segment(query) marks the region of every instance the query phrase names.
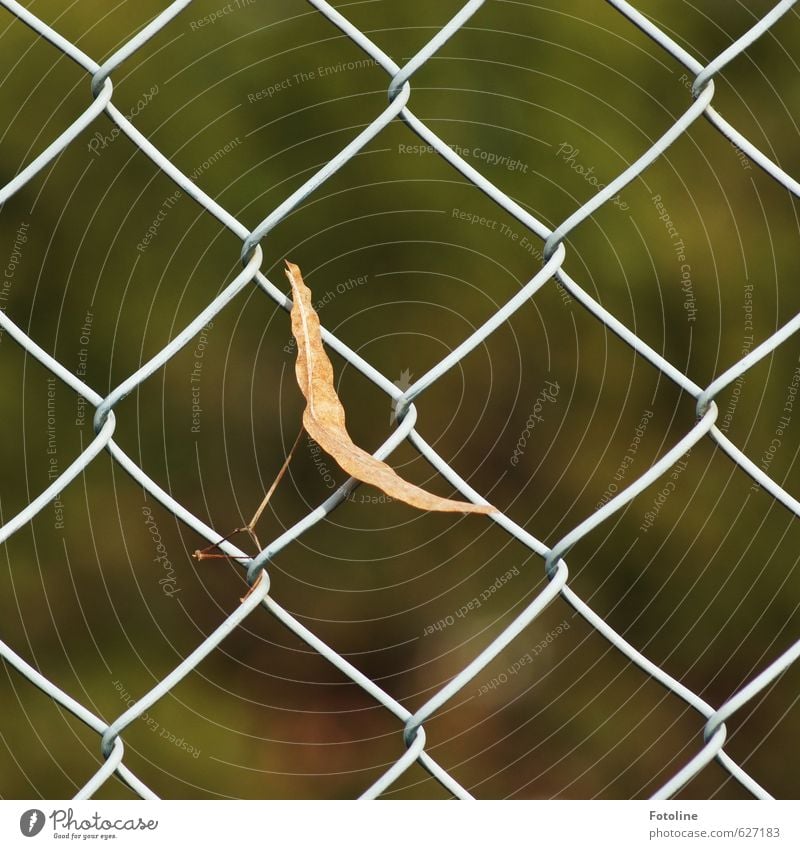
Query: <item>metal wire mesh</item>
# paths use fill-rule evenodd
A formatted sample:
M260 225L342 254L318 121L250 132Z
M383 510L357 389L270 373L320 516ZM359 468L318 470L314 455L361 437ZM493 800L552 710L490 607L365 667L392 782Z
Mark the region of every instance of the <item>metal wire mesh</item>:
M332 159L252 228L243 224L176 167L114 104L112 75L153 36L163 30L192 0L176 0L101 65L15 0L0 0L1 5L87 72L93 97L85 111L55 140L0 190L2 204L45 168L102 113L175 184L242 241L242 272L166 346L103 398L0 311L0 327L57 378L95 407L94 439L50 485L0 528L0 543L14 535L105 452L168 511L241 564L254 591L170 673L108 724L33 668L9 645L0 641L0 655L27 680L99 734L104 763L85 783L75 798L89 798L115 773L141 797L156 798L156 792L138 779L125 764L124 731L173 688L249 616L270 614L395 716L407 750L362 796L373 799L388 789L413 763L419 763L456 798L472 797L426 750L425 724L530 625L559 596L621 654L705 719L702 747L655 793L655 798L670 798L714 759L754 797L769 798L771 794L725 752L726 721L779 677L800 655L800 640L774 659L723 704L714 707L646 657L608 624L570 586L567 554L574 545L671 470L684 454L701 440L712 440L740 468L792 513L800 516L800 504L719 429L716 397L800 329L798 315L703 387L698 385L599 304L565 269L567 236L645 170L701 116L794 196L800 197L800 184L726 121L712 105L716 76L793 7L795 0L783 0L711 62L701 63L625 0L607 0L621 14L693 74L692 101L682 116L639 158L551 231L463 158L409 109L413 76L481 7L485 0L471 0L402 67L325 0L308 0L314 8L387 72L389 104ZM488 518L542 559L549 583L508 626L413 714L292 615L270 593L270 559L345 501L358 482L351 480L252 559L170 496L114 440L117 404L165 365L243 290L256 286L287 312L292 303L261 271L261 242L273 229L398 117L463 177L542 241L543 265L519 292L441 361L403 390L332 333L322 330L325 343L390 397L398 425L374 456L385 459L406 440L463 496L477 503L487 503L428 443L418 428L414 400L492 334L542 287L559 283L587 311L696 402L697 417L679 441L639 477L549 547L500 512Z

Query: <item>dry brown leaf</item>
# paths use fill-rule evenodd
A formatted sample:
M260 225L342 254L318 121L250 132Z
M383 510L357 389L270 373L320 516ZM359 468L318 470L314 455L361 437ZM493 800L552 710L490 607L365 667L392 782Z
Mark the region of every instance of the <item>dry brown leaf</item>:
M493 507L442 498L403 479L387 464L378 460L353 443L346 429L344 409L334 387L332 365L323 347L319 319L311 301L311 292L303 280L299 267L287 261L286 273L292 287L293 305L291 312L292 329L297 343L296 376L300 388L307 402L303 417L304 428L317 444L332 457L345 472L363 482L374 485L393 498L423 510L487 514L495 511Z

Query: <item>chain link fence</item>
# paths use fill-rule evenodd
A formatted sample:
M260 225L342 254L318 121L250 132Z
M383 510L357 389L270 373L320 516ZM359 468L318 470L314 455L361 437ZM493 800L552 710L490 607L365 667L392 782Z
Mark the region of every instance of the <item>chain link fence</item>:
M225 619L149 691L134 695L131 705L108 723L39 672L11 645L0 641L0 655L20 676L97 732L103 761L96 773L87 777L76 798L90 798L115 774L142 798L157 798L158 789L145 785L125 763L125 732L250 617L270 615L394 716L406 750L373 785L364 788L363 798L376 798L391 788L412 765L419 764L455 798L471 798L471 793L430 754L425 724L442 711L559 597L625 658L701 717L705 725L696 751L653 796L669 799L714 760L753 797L770 798L769 781L758 780L726 753L726 722L779 678L800 655L800 640L773 658L722 704L712 705L652 661L614 629L571 587L568 555L573 546L620 511L644 490L666 478L685 454L702 440L711 440L742 470L793 515L800 515L800 503L729 439L718 425L717 397L800 329L798 315L704 385L699 385L606 309L568 271L567 239L585 220L614 200L698 120L703 119L795 197L800 196L800 184L731 125L714 107L715 79L794 6L794 0L782 0L712 61L702 63L627 1L608 0L611 6L685 68L693 80L687 109L654 144L555 228L546 226L470 163L410 109L415 75L484 5L484 0L470 0L402 67L339 10L323 0L309 0L314 9L386 72L389 104L329 161L252 227L239 220L182 171L114 105L114 78L151 37L167 29L192 0L176 0L101 64L16 0L0 0L3 7L86 72L91 93L86 110L0 190L2 204L38 175L103 114L184 193L241 240L242 271L167 344L105 396L97 392L0 310L0 328L51 374L94 407L94 437L90 444L18 513L2 522L0 542L21 530L105 452L151 496L178 519L240 564L253 591ZM427 372L398 384L351 348L343 336L323 329L324 343L389 397L397 425L374 455L385 460L404 442L414 447L460 495L477 503L487 502L426 439L413 402L502 326L543 287L558 286L696 403L696 420L685 423L685 435L637 478L616 493L550 547L502 513L471 521L493 522L542 560L548 583L497 637L490 641L420 707L413 712L291 614L270 591L270 560L346 501L358 484L351 479L252 558L178 502L115 441L117 404L165 366L244 290L257 289L288 313L292 302L262 271L262 241L397 118L461 176L541 241L542 264L518 293Z

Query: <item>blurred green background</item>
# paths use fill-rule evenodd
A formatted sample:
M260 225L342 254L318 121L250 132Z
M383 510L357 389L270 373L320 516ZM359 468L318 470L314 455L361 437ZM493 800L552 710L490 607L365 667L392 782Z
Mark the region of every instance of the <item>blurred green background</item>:
M417 400L419 432L475 488L537 538L552 546L597 507L611 487L631 483L693 427L695 403L550 282L484 343ZM588 0L536 3L491 0L414 77L410 108L484 175L552 228L596 192L586 173L605 184L648 148L691 104L689 76L609 5ZM39 344L104 395L170 340L239 270L240 241L185 195L102 116L0 212L1 307ZM395 121L263 241L265 273L283 290L282 260L300 263L327 328L395 382L418 378L518 291L539 269L541 243ZM388 76L302 0L197 1L114 73L114 102L165 155L248 227L253 227L385 108ZM176 665L238 605L244 586L238 566L190 558L205 542L159 506L105 454L1 549L0 637L62 689L110 722ZM798 211L794 200L701 119L657 162L569 237L566 268L585 290L701 386L800 310L797 280ZM719 705L792 643L800 629L797 522L706 439L692 450L655 518L656 484L578 544L568 556L571 586L628 641L713 705ZM280 553L270 567L274 599L412 711L420 706L497 635L546 584L542 560L483 517L423 514L362 487L351 500ZM558 598L480 675L426 725L429 752L477 797L642 797L652 793L702 746L703 718L632 665ZM405 751L398 721L270 616L259 611L125 734L127 764L162 797L354 797ZM117 407L116 441L183 505L223 534L249 519L295 438L304 404L294 379L289 317L256 288L246 290L189 346ZM53 457L61 470L92 440L91 411L6 336L0 343L0 518L6 522L46 487ZM4 10L0 13L0 182L6 183L90 103L89 77ZM6 665L0 673L0 796L69 798L100 763L98 738ZM793 57L800 21L792 12L720 75L714 106L789 173L799 174L800 72ZM781 428L768 473L797 495L800 407L780 426L800 354L793 337L719 401L728 436L760 465ZM798 794L797 764L786 755L800 731L796 666L731 718L726 750L776 797ZM640 2L637 6L703 62L713 58L773 6L768 2ZM162 9L162 3L35 0L29 8L100 62ZM334 4L402 65L459 9L459 2L370 1ZM305 440L257 530L270 541L326 498L331 483ZM350 365L331 355L355 442L373 451L391 433L391 402ZM713 763L682 791L685 797L742 797L745 792ZM406 444L391 459L403 475L442 494L451 490ZM447 795L420 767L412 768L387 794L393 798ZM543 389L558 384L526 438L519 443ZM455 612L499 582L500 588L464 617ZM128 798L129 790L113 779L100 795Z

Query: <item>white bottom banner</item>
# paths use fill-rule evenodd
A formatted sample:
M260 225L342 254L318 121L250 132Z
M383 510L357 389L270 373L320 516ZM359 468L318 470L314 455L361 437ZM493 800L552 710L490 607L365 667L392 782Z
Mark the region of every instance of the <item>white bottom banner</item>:
M585 847L675 847L800 847L800 802L780 802L500 801L460 802L332 802L276 801L49 802L31 801L0 801L0 847L12 847L91 842L123 847L200 847L228 847L241 840L267 848L276 845L298 847L407 849L440 845L497 849L506 845Z

